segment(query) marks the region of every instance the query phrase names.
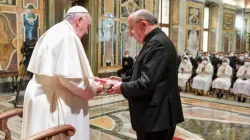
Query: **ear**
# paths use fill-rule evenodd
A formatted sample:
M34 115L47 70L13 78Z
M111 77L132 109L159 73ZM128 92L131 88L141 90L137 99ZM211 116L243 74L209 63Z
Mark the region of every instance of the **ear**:
M142 26L144 27L148 25L149 24L145 21L140 21Z
M82 17L78 17L80 18L77 18L76 22L76 26L79 27L80 25L80 23L82 19Z

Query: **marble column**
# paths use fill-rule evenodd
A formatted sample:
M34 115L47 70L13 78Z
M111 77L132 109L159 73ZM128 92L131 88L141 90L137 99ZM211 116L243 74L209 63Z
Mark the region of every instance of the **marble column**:
M96 0L89 0L89 11L92 18L92 25L89 32L89 36L88 56L89 56L88 58L94 75L97 75L98 73L98 27L98 10L96 10L96 7L98 7L98 1Z
M216 41L217 39L216 47L216 51L219 52L223 52L224 50L223 43L222 45L223 37L222 29L223 27L223 5L221 1L219 4L218 2L218 13L217 28L217 34Z
M178 50L181 54L182 53L185 51L185 36L184 36L186 31L184 30L186 30L185 27L186 21L185 23L186 15L186 0L179 0L179 25L178 29L179 27L178 34Z

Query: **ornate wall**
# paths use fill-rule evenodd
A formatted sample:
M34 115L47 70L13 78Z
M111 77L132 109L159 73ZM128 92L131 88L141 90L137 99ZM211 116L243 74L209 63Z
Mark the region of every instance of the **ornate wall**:
M0 0L0 60L1 68L5 70L19 70L20 73L23 66L19 67L19 63L22 59L21 48L24 41L29 40L34 40L38 39L40 35L44 32L44 28L43 22L44 16L43 12L44 7L43 0Z
M121 67L122 59L123 55L125 51L129 51L130 56L134 57L140 50L141 48L135 39L129 36L128 32L127 23L127 18L129 14L139 9L147 9L152 12L156 15L157 11L158 1L156 0L118 0L120 1L114 0L98 0L98 16L99 20L98 31L99 36L98 39L98 73L113 72L117 71Z
M189 1L187 1L186 6L186 19L185 24L186 28L185 44L186 50L190 51L194 58L196 55L198 50L202 50L203 32L203 19L204 3L197 3Z
M235 10L227 8L224 8L223 11L223 40L221 41L223 41L222 45L223 43L222 49L224 53L228 53L230 51L235 51L234 45L234 41L235 33L234 35L235 25Z

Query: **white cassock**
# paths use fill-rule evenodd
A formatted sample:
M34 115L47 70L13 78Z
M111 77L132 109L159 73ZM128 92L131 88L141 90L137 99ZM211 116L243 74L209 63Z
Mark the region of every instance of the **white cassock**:
M238 78L234 84L233 89L234 93L237 94L244 94L250 96L250 89L249 91L250 82L249 77L250 79L250 67L247 67L244 65L240 67L237 73L237 76ZM247 72L245 75L244 73L246 69L247 71ZM243 80L243 78L249 79L247 80Z
M232 69L230 66L231 65L227 65L226 67L222 65L223 66L220 66L217 72L217 77L219 77L215 79L212 84L212 88L219 89L229 90L231 85ZM224 74L223 71L223 70L225 70Z
M204 63L199 64L199 65L196 71L197 74L198 75L193 78L192 88L206 91L210 91L209 90L211 86L213 73L213 67L209 61L207 65L202 64ZM204 66L205 68L205 69L203 72L202 69Z
M186 84L186 83L191 76L192 74L192 65L189 58L187 57L183 57L183 58L187 58L188 60L187 64L186 62L185 64L183 59L182 60L182 61L180 65L179 64L178 77L178 86L179 86L184 88ZM181 68L182 69L183 67L184 71L182 72Z
M25 92L24 103L24 107L21 138L24 138L53 127L64 124L69 124L75 127L76 131L75 135L70 138L70 140L90 140L89 123L88 100L89 99L93 98L96 92L99 83L94 82L94 78L82 44L73 27L66 21L62 21L54 26L41 36L36 45L29 64L28 69L31 72L35 74L29 83ZM53 140L61 140L68 139L65 135L62 134L53 138Z

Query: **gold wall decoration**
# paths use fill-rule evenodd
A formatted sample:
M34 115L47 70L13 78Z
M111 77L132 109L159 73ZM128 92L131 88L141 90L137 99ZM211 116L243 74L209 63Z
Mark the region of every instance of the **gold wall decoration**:
M16 0L0 0L0 4L10 5L15 6L16 4Z
M224 9L223 12L223 31L226 32L232 32L234 29L235 13L235 11L228 10Z
M218 6L216 5L214 5L210 7L211 11L211 15L210 13L211 17L210 15L211 21L210 19L211 23L210 21L211 25L211 29L214 30L218 29L217 28L218 14Z
M40 35L44 33L44 9L43 0L6 0L7 3L4 3L4 0L0 2L0 39L0 62L2 69L7 70L18 70L20 75L22 71L23 65L19 65L20 61L23 59L23 55L21 53L21 49L24 42L28 37L32 39L38 39ZM32 4L34 6L28 6Z
M23 0L23 8L32 9L39 9L39 0Z
M188 6L188 15L187 19L188 25L190 25L199 26L200 24L200 12L201 14L200 8L192 7L193 6Z
M14 19L12 20L16 21L16 14L9 15L8 13L4 14L5 13L0 13L0 64L1 69L7 70L10 65L10 63L13 57L13 55L16 51L16 49L13 43L13 41L16 41L16 36L12 29L11 24L7 16L5 15L7 15L14 17Z
M172 25L178 25L179 23L179 0L172 0L171 3L171 8L170 6L172 15L171 17L172 19L171 22L172 20Z
M187 1L186 8L186 31L185 46L186 50L188 50L192 55L194 57L196 56L198 51L201 50L202 50L203 32L203 18L204 4Z

